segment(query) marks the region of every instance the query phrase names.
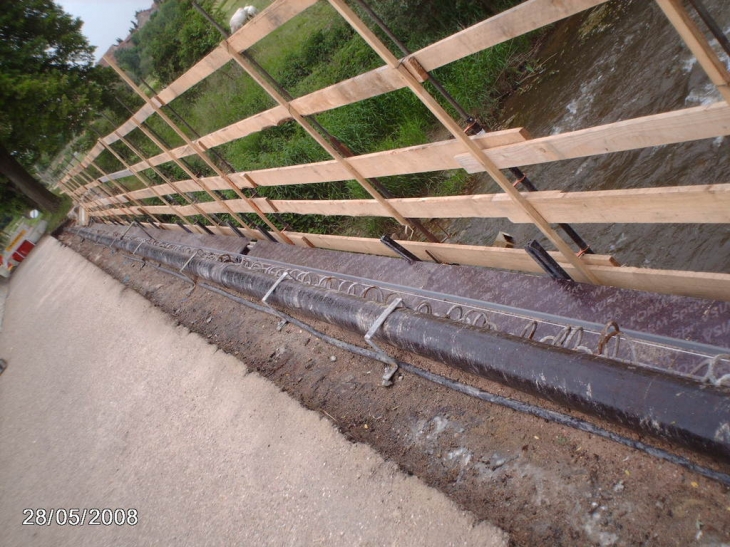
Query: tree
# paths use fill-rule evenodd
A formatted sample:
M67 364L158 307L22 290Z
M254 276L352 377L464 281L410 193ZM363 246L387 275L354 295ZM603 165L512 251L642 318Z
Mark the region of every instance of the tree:
M41 208L52 211L58 207L60 199L28 173L27 168L35 163L43 154L54 156L83 125L100 102L102 93L97 70L94 66L93 49L81 32L82 21L67 14L51 0L15 0L5 3L0 11L0 184L9 182Z

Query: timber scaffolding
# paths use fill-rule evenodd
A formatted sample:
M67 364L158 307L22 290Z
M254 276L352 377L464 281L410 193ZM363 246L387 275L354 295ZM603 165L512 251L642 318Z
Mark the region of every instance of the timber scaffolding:
M522 127L469 136L424 87L430 71L601 4L607 0L529 0L402 58L397 58L342 0L327 0L384 61L384 66L293 100L265 75L245 51L308 8L318 0L277 0L161 92L150 98L108 57L107 62L146 103L130 119L96 143L89 153L58 184L96 221L128 224L133 220L167 229L261 238L261 231L240 216L253 214L272 231L271 237L280 242L300 246L391 256L396 252L376 239L294 232L278 228L270 217L279 213L388 217L418 230L416 219L455 218L506 218L515 223L533 223L558 250L548 253L575 281L717 300L730 301L730 274L622 267L610 256L575 252L551 225L591 223L730 223L730 184L720 184L580 192L519 192L501 170L536 164L730 135L730 74L679 0L655 0L724 98L714 104L651 115L534 139ZM450 140L355 156L320 134L310 116L404 88L410 89L452 135ZM200 137L190 138L165 112L171 102L233 60L279 104L275 107ZM225 171L210 155L219 146L292 120L300 124L332 157L331 161L241 172ZM464 168L469 173L486 172L504 191L498 194L416 198L400 198L385 196L372 178ZM440 243L427 236L428 242L398 241L401 246L421 260L539 273L543 272L526 250ZM347 181L356 180L373 198L366 200L275 200L247 195L257 187ZM170 150L144 123L156 114L186 142ZM163 153L145 159L125 137L138 127ZM164 184L154 184L144 175L149 169L161 176L158 166L172 162L188 174L188 179L175 181L163 176ZM125 170L105 174L95 161L106 150L124 164ZM198 156L216 175L199 177L183 161L188 156ZM142 160L130 166L111 146L120 140ZM116 180L133 176L143 183L144 189L128 191ZM205 193L213 201L195 202L186 193ZM220 222L216 214L229 214L240 226ZM236 199L226 199L222 191L234 191ZM188 203L179 206L173 195ZM152 198L164 204L146 204Z

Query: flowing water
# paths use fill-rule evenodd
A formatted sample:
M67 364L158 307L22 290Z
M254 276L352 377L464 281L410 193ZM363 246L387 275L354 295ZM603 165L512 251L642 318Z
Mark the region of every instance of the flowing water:
M586 18L575 18L559 26L541 50L543 73L531 87L516 94L506 104L503 124L512 127L525 127L535 137L572 131L631 118L717 102L721 97L654 2L647 0L625 0L607 4ZM730 183L730 137L720 138L524 167L523 169L540 190L582 191L723 183ZM730 272L730 225L616 224L577 224L573 227L599 254L612 254L624 265L667 269ZM500 229L515 236L516 246L523 246L534 237L550 248L533 225L513 225L507 220L478 219L458 219L448 226L455 243L490 245ZM705 0L705 5L723 29L730 33L730 4L725 0ZM500 190L484 176L474 193L495 193Z

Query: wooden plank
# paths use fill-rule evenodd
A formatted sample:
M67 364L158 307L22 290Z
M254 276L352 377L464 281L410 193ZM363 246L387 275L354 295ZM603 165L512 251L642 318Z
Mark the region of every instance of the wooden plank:
M576 270L575 280L596 284L597 280L581 261L577 258L568 244L530 203L514 188L509 180L497 167L476 142L468 137L445 109L428 91L424 86L392 53L381 40L359 17L347 4L344 0L328 0L330 4L368 44L386 64L398 70L399 74L408 87L463 147L467 151L476 158L490 176L532 220L534 224Z
M315 3L317 0L276 0L227 40L228 44L224 41L210 53L157 95L165 104L170 102L226 64L230 59L227 53L228 47L241 51L249 48L270 33ZM154 113L154 109L149 105L145 105L131 118L116 130L124 137L136 128L133 118L141 123ZM118 140L118 136L113 133L104 138L105 144L112 144Z
M500 169L596 155L718 137L730 134L730 107L722 101L714 104L647 116L603 125L581 130L534 139L525 142L488 149L483 151ZM468 158L468 154L456 156L460 162L471 167L469 172L478 172L484 169Z
M671 270L660 270L628 267L610 268L596 266L591 268L602 284L623 288L664 294L677 295L714 300L730 301L730 275L723 273L714 273Z
M308 8L315 4L317 0L276 0L236 32L226 41L230 44L230 48L238 52L248 49L260 40Z
M332 85L294 100L291 103L304 115L311 115L354 103L405 87L396 70L389 66L385 66Z
M549 222L577 224L584 223L651 223L656 224L671 223L721 224L730 223L730 184L584 192L547 191L523 194L527 200L537 207ZM506 218L515 223L530 223L531 219L504 194L478 194L461 196L410 198L399 198L388 200L410 218ZM277 211L284 213L359 216L384 216L374 200L274 200L270 202Z
M730 73L727 68L710 45L704 34L692 19L687 11L679 0L655 0L690 50L697 59L700 65L726 101L730 103Z
M165 104L170 102L184 93L192 87L206 78L224 66L230 60L226 52L225 46L219 45L197 63L158 94L158 98Z
M460 165L452 154L464 149L456 140L449 140L351 157L347 160L364 176L368 178L444 170L458 169ZM332 161L325 161L311 164L253 171L247 172L258 186L274 186L290 184L301 184L349 180L349 173ZM494 148L525 141L530 137L522 127L509 130L499 131L472 138L484 148Z
M595 6L605 3L608 0L528 0L508 10L459 32L414 53L411 57L416 57L423 68L429 71L488 48L510 39L532 31Z
M142 122L149 118L155 112L151 105L146 104L137 111L137 112L113 132L102 139L105 144L110 145L118 141L121 136L125 136L127 135L137 128L135 121L135 119Z

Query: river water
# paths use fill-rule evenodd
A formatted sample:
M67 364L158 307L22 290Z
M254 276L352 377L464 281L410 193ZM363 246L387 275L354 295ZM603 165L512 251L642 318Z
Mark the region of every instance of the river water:
M607 4L590 18L574 18L561 24L547 41L539 54L543 70L537 81L508 99L502 121L505 126L527 128L534 138L642 116L717 102L721 97L654 2L646 0L625 0ZM524 167L522 168L540 190L582 191L723 183L730 183L730 137L727 137ZM668 269L721 272L730 272L730 225L616 224L578 224L573 226L598 254L612 254L624 265ZM534 238L551 248L533 225L514 225L506 220L480 219L457 219L450 224L451 242L490 245L499 230L511 233L520 248ZM730 4L725 0L705 0L705 5L725 31L730 32ZM474 193L498 193L500 189L484 176Z

